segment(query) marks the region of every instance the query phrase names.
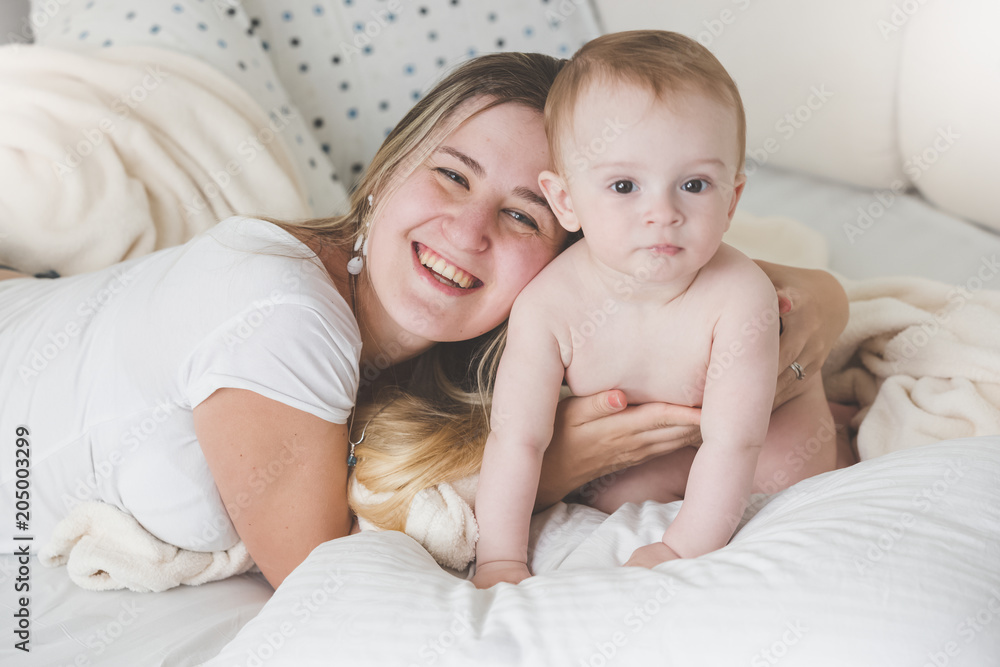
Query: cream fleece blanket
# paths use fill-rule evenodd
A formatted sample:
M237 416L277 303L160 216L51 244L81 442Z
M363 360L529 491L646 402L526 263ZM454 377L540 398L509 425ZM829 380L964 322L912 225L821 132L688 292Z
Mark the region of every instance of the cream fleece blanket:
M31 46L13 45L0 48L0 215L0 262L31 273L55 268L63 276L93 270L183 242L232 214L261 215L290 219L309 217L307 196L280 134L287 121L279 115L270 118L240 87L203 62L172 51L138 47L102 48L87 55Z
M184 550L160 541L143 528L133 517L108 504L100 502L85 502L74 507L69 516L58 524L51 539L39 553L40 560L45 566L54 567L65 564L71 580L83 588L91 590L117 590L125 588L138 592L158 592L182 585L197 585L243 573L253 568L254 564L241 541L227 551L209 553Z
M1000 271L997 256L983 258L979 267L970 267L970 278L965 285L953 286L917 278L897 277L855 281L842 279L850 301L850 320L824 368L825 387L830 401L859 404L862 408L852 423L858 429L857 446L862 460L945 439L1000 434L1000 291L982 288L984 283Z

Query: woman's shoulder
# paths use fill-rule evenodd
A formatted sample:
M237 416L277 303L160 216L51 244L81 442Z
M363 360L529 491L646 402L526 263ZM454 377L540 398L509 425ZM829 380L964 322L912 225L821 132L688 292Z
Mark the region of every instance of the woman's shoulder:
M269 221L252 217L234 216L220 222L205 234L210 241L202 251L194 254L208 253L214 257L191 257L202 266L215 266L218 271L217 277L228 295L238 300L252 300L267 299L276 302L306 306L339 321L346 317L353 323L354 319L350 306L317 255L307 244L280 226Z

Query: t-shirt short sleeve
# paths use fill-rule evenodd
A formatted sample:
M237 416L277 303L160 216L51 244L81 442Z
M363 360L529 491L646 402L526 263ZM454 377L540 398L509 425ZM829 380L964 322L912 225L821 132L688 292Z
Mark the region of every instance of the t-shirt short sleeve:
M181 370L180 382L192 409L218 389L223 387L245 389L334 423L345 424L354 405L359 382L360 336L356 321L343 299L324 301L302 295L257 300L214 330L193 351Z

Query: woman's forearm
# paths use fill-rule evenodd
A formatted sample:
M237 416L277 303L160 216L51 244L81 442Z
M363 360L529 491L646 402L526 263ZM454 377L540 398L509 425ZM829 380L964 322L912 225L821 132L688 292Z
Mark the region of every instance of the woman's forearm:
M822 367L847 323L849 312L849 305L845 291L838 281L826 271L803 269L757 261L774 285L780 301L785 303L782 309L783 331L780 340L778 378L774 407L780 406L803 391L806 383L798 381L798 374L789 368L795 361L803 371L803 377L811 377L821 372Z
M27 274L21 273L16 271L4 269L0 269L0 281L10 279L32 277Z

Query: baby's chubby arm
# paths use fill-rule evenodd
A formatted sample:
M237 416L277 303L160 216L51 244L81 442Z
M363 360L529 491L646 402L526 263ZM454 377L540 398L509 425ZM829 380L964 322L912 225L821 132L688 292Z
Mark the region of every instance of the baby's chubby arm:
M773 286L761 270L748 260L733 267L737 275L725 275L726 296L723 310L714 330L710 363L703 399L701 426L703 442L691 467L682 508L663 536L663 542L681 557L695 557L722 547L729 541L743 513L752 488L757 459L766 437L775 389L774 375L778 354L778 302Z
M526 563L529 525L537 491L543 454L552 437L555 414L565 370L558 339L553 331L552 310L537 297L539 290L526 290L516 301L509 320L506 346L500 361L493 397L491 417L491 432L486 442L475 505L480 534L477 546L477 572L474 582L479 588L487 588L500 581L516 583L529 575Z

